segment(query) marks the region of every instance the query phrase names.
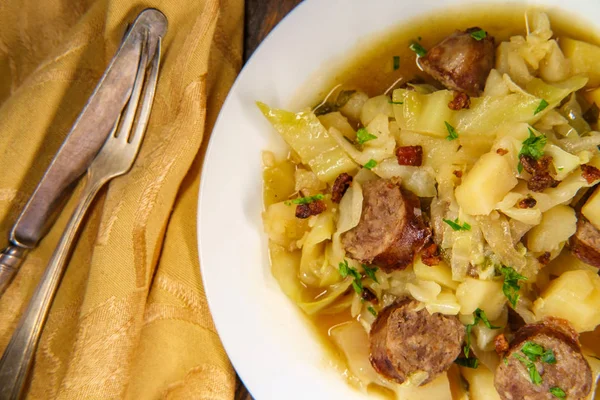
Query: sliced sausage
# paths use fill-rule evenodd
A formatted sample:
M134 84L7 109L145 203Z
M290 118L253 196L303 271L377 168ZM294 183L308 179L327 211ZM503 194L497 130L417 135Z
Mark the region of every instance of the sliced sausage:
M576 257L586 263L594 266L600 268L600 231L582 216L580 215L578 219L576 232L569 240L571 251Z
M367 182L363 186L363 204L361 217L357 226L342 235L342 243L346 251L352 258L368 264L375 264L383 270L388 271L405 268L412 263L415 253L419 252L431 236L431 231L425 224L422 218L419 200L414 194L400 188L399 180L380 179Z
M495 377L495 386L500 396L504 400L526 399L530 400L555 399L549 389L557 387L565 391L567 399L584 399L590 391L592 386L592 375L590 367L581 352L578 342L577 334L566 321L557 319L550 319L540 323L527 325L518 330L508 351L505 355L505 361L500 363L496 370ZM555 363L544 362L540 356L535 361L531 361L535 366L541 378L541 383L537 384L532 383L529 372L525 364L520 358L530 361L526 354L522 352L523 346L530 342L542 346L544 351L550 350L554 353Z
M420 385L424 385L449 368L460 353L465 335L465 329L457 317L437 313L431 314L424 308L418 310L418 302L406 299L391 305L382 310L373 324L369 335L370 343L370 361L376 371L390 380L402 383L413 373L421 371L428 373L428 377Z
M495 45L494 38L489 35L479 41L474 38L470 34L481 29L471 28L464 31L457 31L429 50L426 55L420 58L420 63L424 71L450 89L464 92L472 96L478 96L484 88L486 80L495 62Z

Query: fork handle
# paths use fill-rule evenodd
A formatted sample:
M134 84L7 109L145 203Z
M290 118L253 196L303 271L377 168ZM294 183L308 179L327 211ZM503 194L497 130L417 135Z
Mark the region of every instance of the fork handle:
M26 252L25 248L11 244L0 253L0 297L1 297L11 282L22 263Z
M26 380L44 324L66 266L67 261L79 227L86 212L99 190L105 182L92 179L88 174L88 180L80 201L72 215L65 230L33 295L13 335L0 360L0 400L17 400L22 395Z

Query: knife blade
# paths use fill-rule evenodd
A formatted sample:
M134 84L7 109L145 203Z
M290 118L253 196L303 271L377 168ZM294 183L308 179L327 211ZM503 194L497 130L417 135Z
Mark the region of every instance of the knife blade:
M167 25L166 16L156 9L147 9L141 12L127 31L121 44L57 153L15 223L10 233L10 245L0 253L0 297L7 288L23 260L27 249L34 248L49 229L57 216L62 201L71 191L76 181L82 176L101 147L119 115L130 96L137 69L140 48L139 41L146 30L154 42L165 34ZM156 48L156 43L149 43L150 48Z

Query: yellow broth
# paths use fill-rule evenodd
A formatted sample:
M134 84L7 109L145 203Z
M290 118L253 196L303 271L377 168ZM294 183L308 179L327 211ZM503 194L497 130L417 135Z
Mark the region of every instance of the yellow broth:
M339 84L345 89L356 89L365 91L370 97L385 93L396 81L401 80L394 88L407 81L418 80L442 87L418 68L415 54L408 46L413 42L417 42L427 50L455 31L477 26L485 30L496 39L496 45L515 35L526 35L525 22L526 6L487 5L478 6L436 13L419 18L390 30L385 34L359 47L343 61L343 66L332 73L324 86L309 88L310 92L301 92L297 99L304 99L300 107L314 106L320 102L332 88ZM344 356L331 339L329 333L332 327L351 320L349 309L337 314L331 314L324 311L308 318L317 336L327 350L331 364L345 376L349 376ZM566 36L600 45L600 36L589 26L561 11L541 8L549 14L554 37ZM582 335L583 342L598 351L600 330ZM393 394L385 389L371 385L368 392L386 398L392 398ZM304 295L307 299L322 291L306 288ZM394 70L394 57L399 57L399 68ZM457 387L461 382L450 382ZM454 387L453 393L458 392Z

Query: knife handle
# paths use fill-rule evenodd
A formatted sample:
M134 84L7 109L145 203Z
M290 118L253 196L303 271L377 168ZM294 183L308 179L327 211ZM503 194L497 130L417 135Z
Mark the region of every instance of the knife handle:
M12 281L23 261L26 250L20 246L10 245L0 253L0 297L1 297Z

